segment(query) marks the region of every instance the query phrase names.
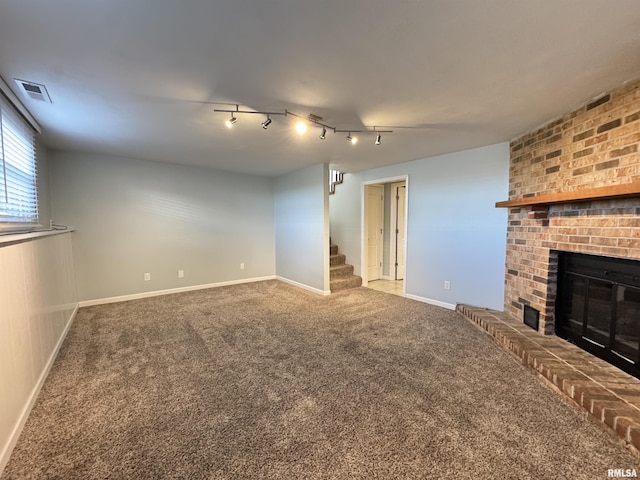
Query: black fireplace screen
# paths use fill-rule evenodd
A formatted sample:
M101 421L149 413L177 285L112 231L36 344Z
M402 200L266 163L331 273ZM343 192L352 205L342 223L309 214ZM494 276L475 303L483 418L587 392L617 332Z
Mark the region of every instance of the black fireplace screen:
M640 378L640 261L562 252L559 257L558 297L556 304L556 333L635 376Z

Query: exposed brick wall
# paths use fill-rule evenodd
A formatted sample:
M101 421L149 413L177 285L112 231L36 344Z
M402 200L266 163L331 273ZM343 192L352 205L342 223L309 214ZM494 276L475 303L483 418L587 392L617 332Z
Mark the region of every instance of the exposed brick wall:
M571 191L640 180L640 78L609 92L554 121L511 142L510 199L525 198L539 194ZM524 303L540 310L540 331L549 334L554 332L554 317L558 250L619 257L640 259L640 197L615 200L581 202L549 206L548 213L546 208L528 207L510 208L508 219L505 296L505 312L520 320Z

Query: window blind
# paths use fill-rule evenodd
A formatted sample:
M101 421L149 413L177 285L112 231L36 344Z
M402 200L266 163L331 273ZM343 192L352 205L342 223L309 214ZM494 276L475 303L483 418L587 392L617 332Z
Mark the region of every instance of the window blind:
M13 230L20 227L28 228L38 222L37 174L36 165L35 133L28 124L5 97L0 93L0 230Z

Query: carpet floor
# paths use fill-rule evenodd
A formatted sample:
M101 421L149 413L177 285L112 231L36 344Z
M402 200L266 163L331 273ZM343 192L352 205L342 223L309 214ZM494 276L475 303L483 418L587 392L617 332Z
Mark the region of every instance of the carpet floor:
M457 313L363 287L322 297L274 280L80 309L1 479L423 479L605 479L610 468L639 468L639 461L609 433L569 405Z

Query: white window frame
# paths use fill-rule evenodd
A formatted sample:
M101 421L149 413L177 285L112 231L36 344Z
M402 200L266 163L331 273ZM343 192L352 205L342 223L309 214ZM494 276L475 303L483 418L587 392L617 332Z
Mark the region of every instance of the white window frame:
M0 79L0 234L8 233L29 232L40 228L38 221L38 194L36 148L35 135L40 132L39 126L2 79Z

